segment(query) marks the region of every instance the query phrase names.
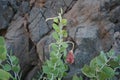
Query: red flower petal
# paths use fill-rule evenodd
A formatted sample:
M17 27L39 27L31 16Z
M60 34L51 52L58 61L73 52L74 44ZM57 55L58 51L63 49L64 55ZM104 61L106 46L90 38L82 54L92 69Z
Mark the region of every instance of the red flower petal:
M70 52L69 50L69 54L68 52L66 59L66 62L70 64L74 63L74 55L72 50Z

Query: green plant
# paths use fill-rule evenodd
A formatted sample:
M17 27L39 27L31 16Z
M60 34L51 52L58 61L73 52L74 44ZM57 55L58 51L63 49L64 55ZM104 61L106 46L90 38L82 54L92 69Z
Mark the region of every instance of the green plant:
M116 74L116 70L120 67L120 60L119 56L115 56L114 51L112 50L107 53L103 53L105 52L101 51L100 55L92 59L89 66L88 65L84 65L84 67L82 69L82 73L88 77L92 80L108 80L112 79L115 75Z
M6 59L6 55L7 51L5 45L4 38L2 37L0 37L0 65L2 62L3 61Z
M62 39L66 37L67 37L67 31L62 29L64 28L63 27L67 24L67 20L62 18L62 8L61 10L61 14L60 12L58 17L50 18L46 19L48 20L53 19L54 23L53 24L54 33L53 31L52 35L55 40L55 43L51 43L49 46L50 54L50 58L47 60L46 61L42 67L43 71L44 74L45 72L46 76L45 78L44 76L44 79L49 80L61 80L63 76L65 76L67 69L68 69L66 64L64 63L65 61L66 56L67 52L66 49L68 46L68 44L66 43L70 43L70 41L68 42L69 41L66 42ZM71 52L73 50L72 48ZM74 61L70 62L73 63L73 62ZM74 45L72 42L71 43Z
M7 59L5 61L6 64L2 65L2 67L5 71L10 72L10 70L13 74L14 80L20 80L21 78L20 67L18 58L10 53L10 54L11 55L7 54Z
M77 75L74 75L72 79L73 80L82 80L84 79L80 76L79 78Z
M0 37L0 80L9 80L7 79L12 78L11 74L6 71L2 69L1 68L2 63L5 59L6 61L6 55L7 51L5 45L4 38L2 37Z
M1 67L0 72L0 80L9 80L9 78L12 78L14 80L20 80L20 77L22 77L18 75L20 71L19 61L17 57L7 54L7 50L5 46L5 41L3 37L0 37L0 69ZM13 73L13 77L10 73L8 73L12 71Z

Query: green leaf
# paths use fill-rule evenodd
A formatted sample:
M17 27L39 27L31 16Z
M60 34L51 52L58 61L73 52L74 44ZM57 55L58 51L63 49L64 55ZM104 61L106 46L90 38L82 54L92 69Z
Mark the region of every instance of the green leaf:
M69 47L67 46L69 45L65 42L62 42L62 46L65 48Z
M50 58L52 62L53 63L54 63L59 59L56 57L54 58Z
M62 46L60 48L60 52L64 52L68 46L69 45L65 42L62 42L61 44Z
M54 51L57 51L58 49L58 48L57 44L53 43L52 42L51 46Z
M0 61L4 61L6 58L7 51L5 45L5 41L3 37L0 37Z
M116 59L113 60L117 61L119 64L120 62L120 54L118 55L117 55Z
M59 19L58 21L58 18L55 18L54 21L56 23L58 23Z
M15 72L19 72L20 70L20 66L18 65L16 66L12 66L12 70Z
M72 80L79 80L78 76L74 75Z
M65 49L63 53L64 55L65 58L67 54L67 51Z
M0 54L4 54L6 49L5 48L4 46L0 46Z
M80 76L79 80L83 80L82 76Z
M108 57L114 56L115 54L114 50L111 49L107 54Z
M56 51L51 51L50 53L50 57L56 57Z
M84 65L84 67L82 69L82 73L88 77L91 78L95 77L95 73L94 69L90 68L88 65Z
M115 68L119 67L120 66L118 62L117 62L112 59L113 60L111 60L107 63L110 67L114 69Z
M60 29L58 25L54 23L53 24L53 28L56 32L60 32Z
M5 41L3 37L0 36L0 46L1 46L5 45Z
M106 57L105 53L101 52L101 53L97 58L96 56L96 61L99 66L100 66L104 65L107 61L107 57Z
M44 73L48 74L50 71L49 67L47 66L42 66L43 70Z
M113 69L109 67L105 66L99 74L98 72L98 75L100 79L100 80L104 80L110 78L112 78L113 77L115 73Z
M114 75L114 70L111 68L106 66L101 70L103 71L107 74L109 78L112 78Z
M0 60L4 61L6 58L7 51L5 47L1 46L0 47Z
M67 76L67 72L64 72L63 74L63 78L65 76ZM68 68L67 67L67 69L68 69Z
M105 63L107 60L106 54L103 52L101 52L100 57Z
M60 52L60 53L64 52L66 48L62 46L61 45Z
M81 76L80 75L80 79L78 76L74 75L72 80L83 80Z
M58 76L58 72L59 72L57 68L54 70L53 68L52 73L54 73L54 76L58 77L56 76Z
M0 37L0 62L5 60L6 58L7 51L5 45L5 41L3 37Z
M68 34L66 30L62 30L63 36L66 37L67 37Z
M6 71L10 71L11 69L11 65L7 64L6 63L3 67L4 70Z
M54 67L53 63L49 60L46 61L46 62L49 68L50 68Z
M50 61L53 63L55 63L59 57L57 56L55 51L51 51L53 52L50 52Z
M96 61L96 57L92 59L90 63L90 67L92 68L96 68L98 66Z
M62 23L63 25L67 25L67 19L62 19Z
M59 40L59 36L57 32L53 32L52 34L54 39L57 40Z
M0 80L9 80L9 78L12 78L11 74L1 69L0 70Z
M12 62L16 61L16 56L10 56L10 58Z
M15 56L10 56L10 58L13 64L15 65L19 64L19 59Z

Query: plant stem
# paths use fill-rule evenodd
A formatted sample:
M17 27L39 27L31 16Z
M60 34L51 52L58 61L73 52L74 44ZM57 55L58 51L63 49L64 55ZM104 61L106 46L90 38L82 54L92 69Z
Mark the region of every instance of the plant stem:
M71 43L72 45L72 49L70 50L74 50L74 43L70 41L65 42L67 43Z
M46 21L51 20L59 17L53 17L51 18L47 18Z
M100 69L99 71L101 71L106 64L107 66L107 63L111 60L112 56L110 56L110 57L106 62Z
M7 56L9 60L8 63L10 60L10 65L13 66L14 66L11 59L9 54L7 54ZM17 79L16 73L13 71L15 79Z

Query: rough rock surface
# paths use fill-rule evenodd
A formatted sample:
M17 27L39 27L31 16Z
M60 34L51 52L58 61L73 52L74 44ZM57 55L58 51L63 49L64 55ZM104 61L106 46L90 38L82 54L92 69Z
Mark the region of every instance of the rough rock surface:
M23 24L24 24L24 18L20 17L19 17L14 21L12 21L9 27L5 36L6 40L6 42L8 50L13 52L20 60L21 69L23 70L23 75L26 75L30 69L31 70L37 63L37 57L36 52L34 47L36 47L31 43L30 42L29 37L27 33L26 31L25 33L25 28Z
M3 29L7 28L10 21L14 14L12 7L8 6L8 1L0 1L0 29Z
M6 43L9 53L12 49L13 54L15 54L20 60L21 70L22 68L23 73L22 80L30 80L31 76L33 76L35 72L36 74L39 67L40 68L41 64L45 59L49 57L48 45L53 41L52 37L51 36L52 30L52 26L51 28L52 21L50 21L46 22L45 20L50 17L55 17L60 10L60 8L63 8L64 14L63 16L68 20L68 25L66 26L66 30L67 30L69 35L67 39L69 40L69 39L75 43L74 56L75 54L75 63L71 65L69 65L70 69L68 73L68 76L65 77L65 80L71 80L71 78L75 73L77 74L81 73L80 68L85 64L89 64L89 61L94 57L98 55L101 50L108 51L112 48L115 50L116 54L119 54L120 50L120 0L1 0L0 3L0 35L4 36L6 39Z

